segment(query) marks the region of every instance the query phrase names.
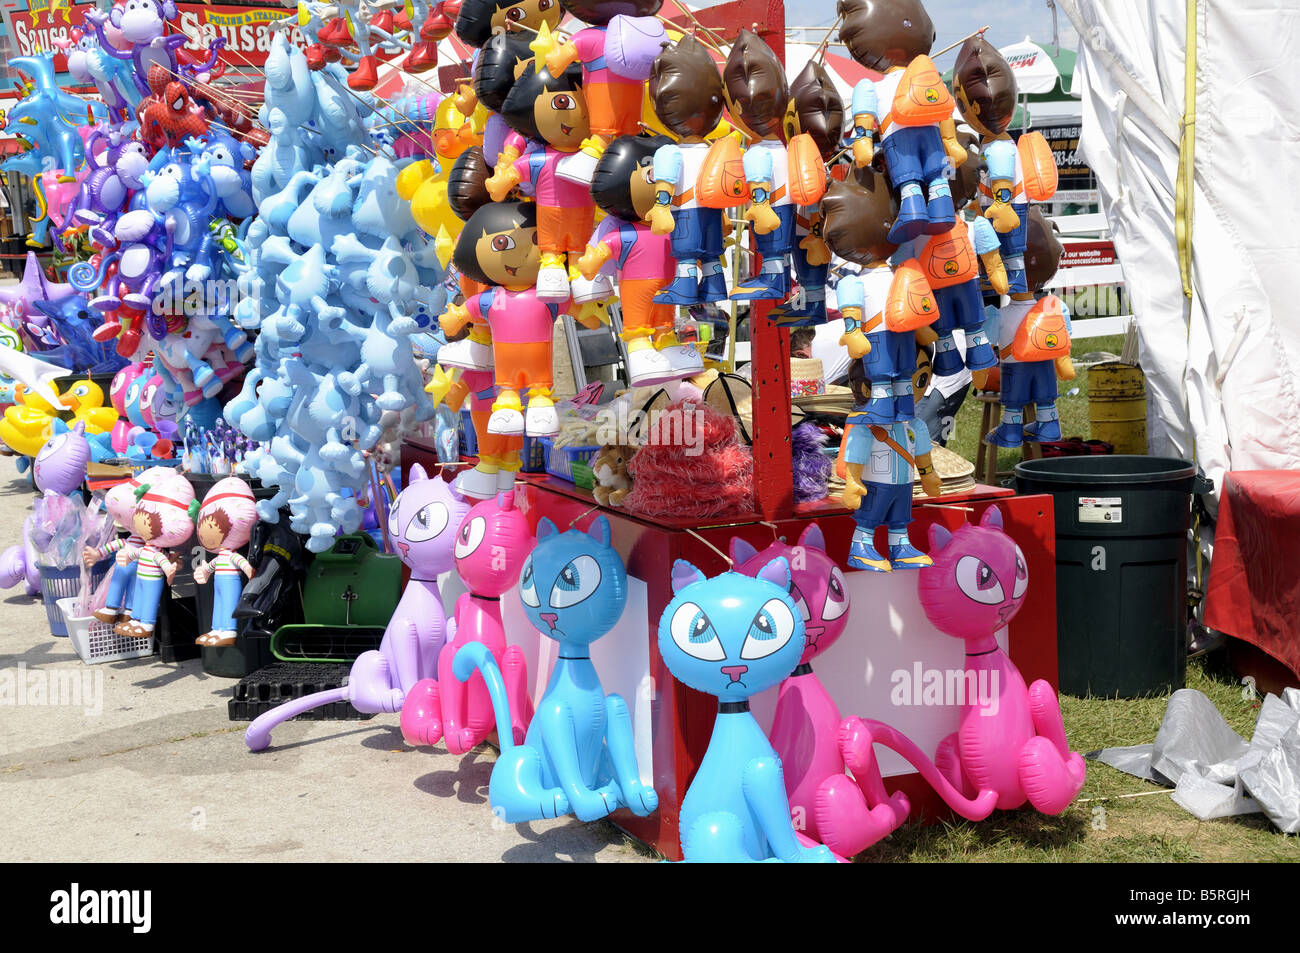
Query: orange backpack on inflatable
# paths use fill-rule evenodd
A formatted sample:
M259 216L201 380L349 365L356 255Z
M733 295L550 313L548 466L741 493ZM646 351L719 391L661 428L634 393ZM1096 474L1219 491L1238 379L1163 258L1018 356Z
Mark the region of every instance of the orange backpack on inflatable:
M787 149L788 181L789 193L794 204L801 206L812 206L818 204L826 192L827 182L825 167L820 152L811 136L805 132L790 139Z
M745 176L742 149L734 136L726 135L712 143L700 168L695 189L697 202L703 207L718 210L734 208L749 202L751 197L750 188Z
M887 330L897 332L913 331L937 321L939 314L932 290L918 261L914 258L906 261L895 269L884 311L885 326Z
M1048 295L1034 304L1017 329L1011 345L1011 356L1017 361L1026 363L1053 360L1069 354L1071 345L1061 301L1055 295Z
M890 113L893 122L901 126L924 126L951 118L956 104L930 56L919 55L912 60L905 69L896 90Z
M1054 154L1042 133L1034 131L1022 134L1017 144L1022 171L1025 194L1030 200L1040 202L1050 200L1055 194L1058 184L1058 172Z
M926 278L932 288L941 288L967 282L979 274L974 250L968 235L965 223L960 218L947 234L932 236L920 253L919 260Z

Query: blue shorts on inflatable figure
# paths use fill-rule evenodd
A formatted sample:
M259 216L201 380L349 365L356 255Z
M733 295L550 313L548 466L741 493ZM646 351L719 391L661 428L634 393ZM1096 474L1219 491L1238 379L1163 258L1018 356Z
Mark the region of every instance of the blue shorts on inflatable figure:
M709 747L682 802L679 824L684 860L700 862L836 862L826 846L806 846L794 829L780 760L749 708L750 697L782 682L799 663L806 644L804 620L791 595L790 563L781 556L764 565L753 578L732 571L709 579L690 563L678 559L671 574L675 595L660 619L658 642L660 654L673 676L690 687L718 698L719 706Z
M486 644L469 642L455 655L453 673L458 680L466 682L477 668L487 684L497 722L501 753L491 775L489 798L494 814L511 824L574 813L582 821L594 821L623 806L639 816L647 816L659 806L655 790L640 780L630 714L624 699L616 694L605 695L589 654L589 645L609 632L622 616L627 600L626 572L620 555L610 546L610 522L600 515L586 532L574 529L561 534L549 519L540 520L537 545L521 572L519 591L525 613L537 629L559 644L558 659L521 746L512 743L512 718L501 672Z

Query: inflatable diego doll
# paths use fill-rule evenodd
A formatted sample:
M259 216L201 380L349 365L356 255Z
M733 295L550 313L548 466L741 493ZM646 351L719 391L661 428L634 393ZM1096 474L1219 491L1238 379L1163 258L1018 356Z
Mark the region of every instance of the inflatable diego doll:
M831 257L830 251L821 235L821 204L796 207L793 247L791 253L799 292L768 315L773 320L788 326L815 326L826 322L826 285ZM815 145L823 162L830 162L839 151L844 109L842 100L824 66L811 60L790 85L790 98L785 119L785 140L790 142L800 135L808 135Z
M920 0L839 0L840 37L857 63L883 74L880 80L861 79L855 86L852 105L854 162L862 169L872 162L877 137L891 183L899 194L899 212L889 236L897 245L923 234L941 234L953 227L955 216L947 170L964 162L968 154L956 141L953 100L929 54L935 35L933 24Z
M655 294L672 281L675 265L668 236L655 234L645 219L655 202L653 163L656 150L670 141L663 137L621 136L608 145L598 161L590 190L597 204L610 216L611 226L590 244L578 265L585 278L592 279L607 262L613 261L618 277L618 293L622 308L623 337L627 345L629 378L632 386L645 386L692 376L704 370L697 346L679 341L675 332L675 308L654 301Z
M654 302L682 306L727 300L728 294L722 259L726 226L724 211L700 204L696 186L711 145L703 138L718 125L725 104L721 77L707 49L690 35L685 35L655 58L650 77L650 93L657 117L678 142L660 147L654 156L655 204L647 216L654 233L672 235L671 250L677 264L673 283L655 295Z
M163 474L151 484L143 484L136 490L139 499L132 516L132 528L143 543L135 554L136 576L131 619L117 623L114 628L116 634L129 638L144 638L152 636L164 587L173 579L179 566L179 559L166 552L167 548L181 545L189 539L193 531L193 518L198 509L192 486L182 475L173 472Z
M195 564L194 577L196 584L203 585L212 577L214 588L211 629L197 638L196 644L204 646L226 646L235 644L236 624L233 614L243 591L243 577L252 578L255 568L237 551L248 544L252 530L258 519L253 493L246 482L236 477L228 477L217 482L205 496L196 518L195 534L199 543L209 552L216 553L215 559Z

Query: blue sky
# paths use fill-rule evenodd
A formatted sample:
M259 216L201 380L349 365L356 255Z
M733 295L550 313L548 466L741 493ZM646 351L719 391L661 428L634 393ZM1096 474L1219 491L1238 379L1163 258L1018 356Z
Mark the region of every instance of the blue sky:
M937 50L985 25L991 26L987 37L998 47L1022 40L1027 35L1046 47L1052 41L1052 14L1044 0L925 0L925 5L937 29ZM786 0L787 23L792 26L829 26L835 18L835 0ZM1058 7L1057 16L1062 47L1077 48L1077 36L1066 14ZM712 0L703 0L702 5L713 6ZM939 65L946 69L952 62L944 62Z

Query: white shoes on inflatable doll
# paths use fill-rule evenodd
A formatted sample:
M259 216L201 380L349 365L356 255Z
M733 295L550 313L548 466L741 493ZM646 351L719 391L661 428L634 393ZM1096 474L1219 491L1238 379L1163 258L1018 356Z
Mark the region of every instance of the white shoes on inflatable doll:
M475 467L461 472L456 478L455 483L456 489L462 496L481 500L490 499L496 496L501 474L508 471L500 471L496 474L483 472Z
M674 376L667 354L651 345L628 351L628 369L630 382L633 387L647 386L671 380Z
M580 150L559 161L556 165L556 173L559 177L581 185L590 185L593 180L595 170L599 160L599 156L594 156L584 150Z
M558 434L559 430L558 415L553 405L549 403L543 404L531 403L527 410L526 423L526 432L528 436L537 437L552 437Z
M523 435L525 423L523 414L519 409L504 407L493 411L488 422L487 432L495 435L518 436Z
M567 270L561 266L548 266L539 270L536 282L536 295L539 300L560 302L570 300L570 288Z
M493 368L493 352L490 346L466 338L461 340L449 343L438 349L436 361L445 368L457 368L469 370L487 370Z
M575 304L581 304L593 301L598 301L614 296L614 290L611 278L607 275L598 274L595 279L587 279L580 276L573 278L570 283L570 290L572 299Z
M703 371L703 363L701 353L694 343L678 345L666 348L661 352L666 356L675 379L693 376Z

